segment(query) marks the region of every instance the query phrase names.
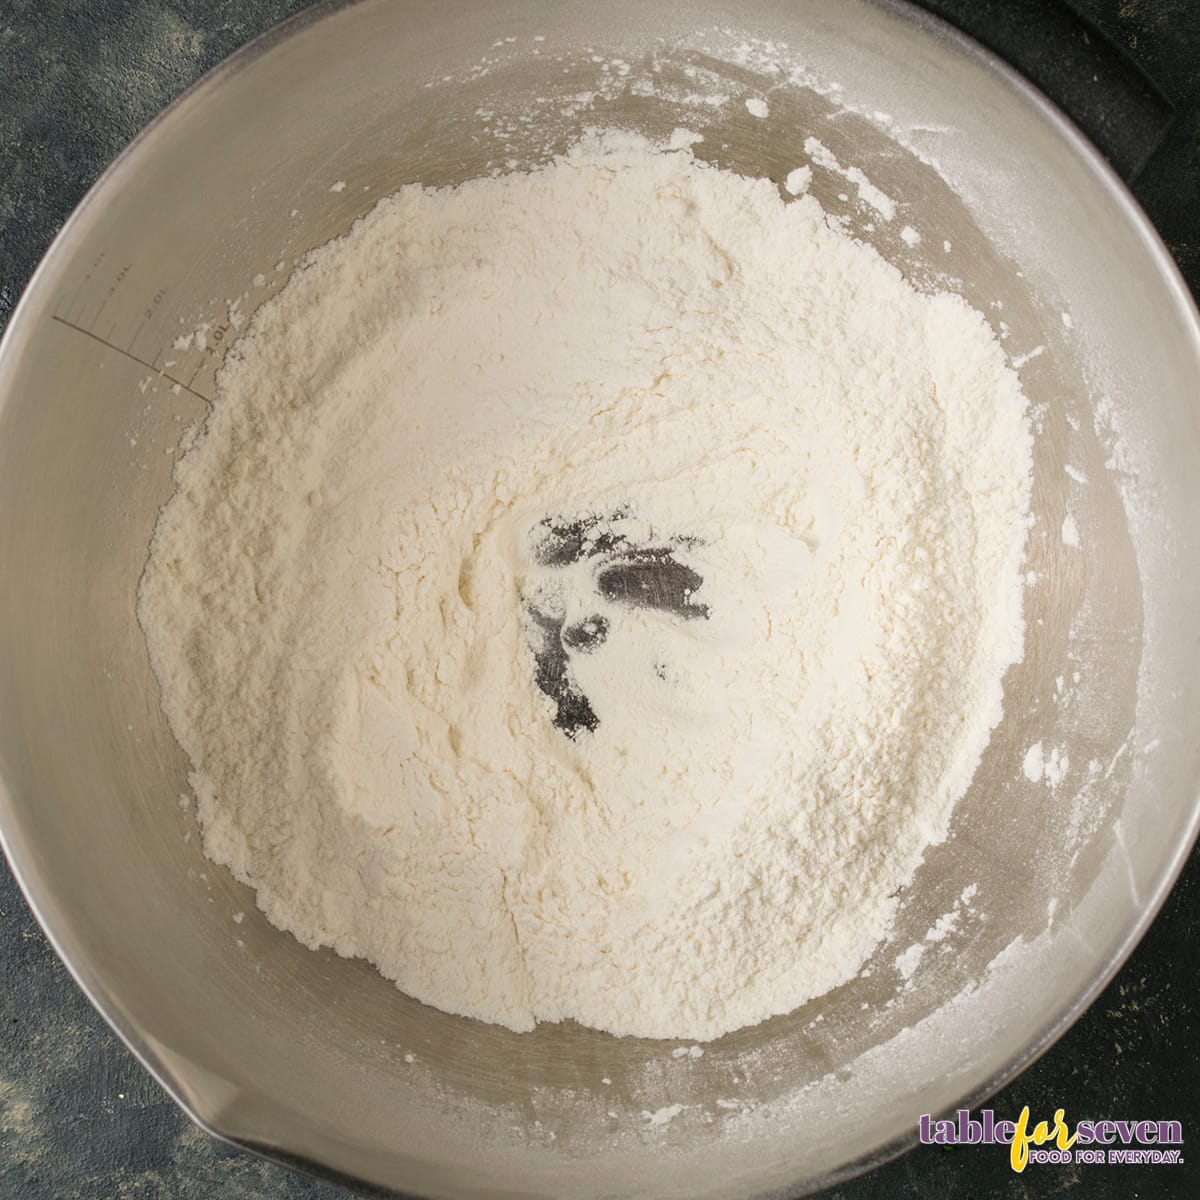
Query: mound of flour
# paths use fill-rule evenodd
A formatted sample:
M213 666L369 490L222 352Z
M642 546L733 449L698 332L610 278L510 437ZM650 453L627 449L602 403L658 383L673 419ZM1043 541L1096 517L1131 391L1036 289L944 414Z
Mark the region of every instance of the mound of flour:
M267 917L308 945L366 958L420 1001L519 1030L567 1017L618 1034L705 1039L789 1010L854 975L882 936L928 844L940 839L1001 713L1001 675L1023 652L1021 564L1030 491L1030 442L1022 394L984 320L955 297L920 295L875 253L828 226L816 201L699 164L691 154L608 133L536 172L479 180L448 191L406 187L304 263L228 355L208 423L177 469L178 490L161 515L140 591L140 614L169 720L191 761L207 853L253 887Z

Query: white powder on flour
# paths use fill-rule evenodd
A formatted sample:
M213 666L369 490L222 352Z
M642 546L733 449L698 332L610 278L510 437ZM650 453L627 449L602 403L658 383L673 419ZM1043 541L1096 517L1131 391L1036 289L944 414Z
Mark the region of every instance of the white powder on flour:
M407 993L443 1009L520 1029L568 1017L614 1033L704 1040L792 1008L854 975L883 934L927 844L941 838L1001 711L1001 675L1022 653L1021 564L1031 471L1024 398L984 320L953 296L920 296L878 255L828 226L814 198L784 203L775 184L733 176L627 136L607 134L542 169L435 191L408 186L306 261L228 355L207 427L177 467L178 491L162 513L142 585L140 611L168 718L190 758L207 853L252 886L267 917L308 945L368 958Z

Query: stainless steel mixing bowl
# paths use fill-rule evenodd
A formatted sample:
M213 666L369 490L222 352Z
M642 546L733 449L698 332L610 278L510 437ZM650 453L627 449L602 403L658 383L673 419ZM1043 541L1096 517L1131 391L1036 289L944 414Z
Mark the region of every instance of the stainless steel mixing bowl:
M222 66L143 135L104 177L63 231L15 315L0 360L0 814L6 846L33 907L83 989L158 1079L198 1122L236 1143L375 1183L433 1196L746 1196L818 1186L910 1139L919 1116L984 1096L1046 1046L1099 990L1152 917L1196 834L1200 649L1194 630L1200 490L1200 344L1195 313L1169 258L1124 188L1080 135L1019 78L971 44L905 6L861 0L748 0L734 9L711 0L594 4L540 0L371 0L312 12ZM411 180L442 185L544 159L591 124L702 132L698 153L733 169L783 180L814 137L898 202L894 221L857 202L854 181L818 164L812 186L825 205L923 287L957 287L1004 335L1037 413L1035 525L1031 528L1027 656L1005 679L1006 713L946 843L929 852L891 938L860 977L793 1013L676 1058L667 1044L613 1038L567 1024L521 1036L431 1010L403 996L365 964L309 951L262 920L248 891L204 859L186 799L185 763L163 719L134 609L135 589L182 430L202 415L223 347L304 252L343 231L381 195ZM978 889L950 938L931 943L909 979L895 963L972 884ZM1027 778L1023 756L1035 742L1065 770L1059 782ZM1060 536L1068 512L1081 531L1078 548ZM203 322L207 336L186 346L175 339ZM753 117L744 99L766 98L770 115Z

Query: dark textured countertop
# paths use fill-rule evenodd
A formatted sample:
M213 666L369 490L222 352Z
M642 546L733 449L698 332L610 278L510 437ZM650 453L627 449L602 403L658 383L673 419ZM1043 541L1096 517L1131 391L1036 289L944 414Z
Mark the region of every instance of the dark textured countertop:
M187 1121L91 1009L51 950L4 866L0 866L0 1196L17 1200L228 1198L232 1200L331 1199L348 1193L215 1143ZM0 326L57 229L105 165L159 109L234 48L304 4L297 0L0 0ZM1200 858L1195 854L1148 935L1098 1001L1050 1051L989 1103L999 1114L1016 1114L1026 1103L1039 1115L1064 1107L1072 1121L1087 1118L1174 1118L1184 1123L1185 1161L1181 1166L1035 1166L1016 1176L997 1150L918 1148L877 1171L825 1194L827 1200L882 1200L1083 1197L1105 1200L1200 1196L1200 1150L1190 1155L1185 1144L1200 1133L1200 1068L1197 1064ZM1200 293L1200 4L1193 0L1075 0L1075 7L1135 56L1177 107L1176 123L1134 188L1182 268L1195 295ZM940 10L982 16L1004 9L1009 0L934 0Z

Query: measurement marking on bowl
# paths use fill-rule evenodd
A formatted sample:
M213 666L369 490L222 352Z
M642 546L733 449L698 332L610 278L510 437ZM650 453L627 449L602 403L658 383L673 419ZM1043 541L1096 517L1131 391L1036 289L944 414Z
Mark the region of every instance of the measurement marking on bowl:
M155 372L171 383L177 385L207 403L212 403L208 397L155 365L136 355L105 338L54 313L52 320L93 340L149 370Z

